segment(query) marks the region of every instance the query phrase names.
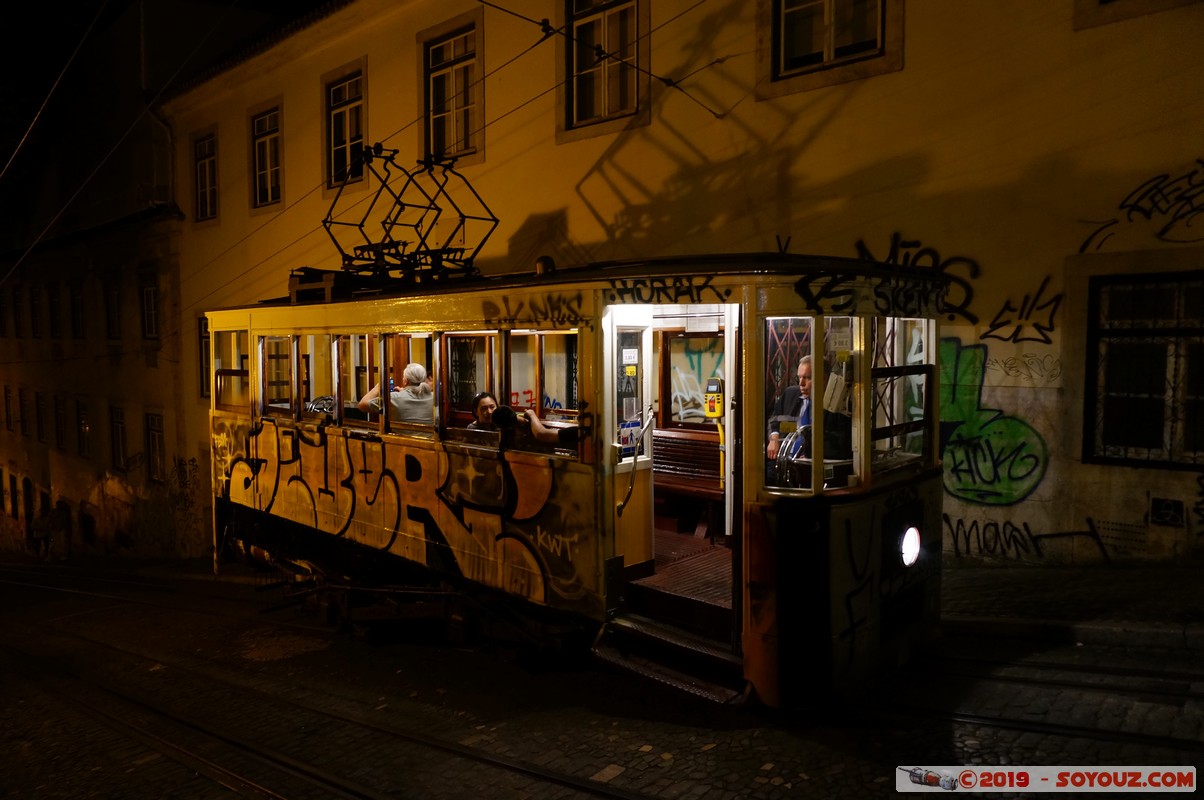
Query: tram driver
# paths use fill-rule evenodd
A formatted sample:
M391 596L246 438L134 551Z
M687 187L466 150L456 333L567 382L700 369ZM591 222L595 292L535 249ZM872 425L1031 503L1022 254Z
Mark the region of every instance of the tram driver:
M396 421L431 425L433 421L433 393L425 366L417 363L410 363L404 368L402 385L394 388L390 393L389 402L391 409L391 418ZM382 406L380 397L381 387L378 383L358 401L357 408L364 413L372 412L380 413Z
M798 383L785 388L774 404L769 419L766 456L769 461L776 461L780 456L791 459L811 458L812 392L812 360L810 355L805 355L799 361L797 371ZM825 460L838 460L851 458L851 416L840 412L829 412L824 416L825 429L824 446ZM785 422L788 430L794 429L800 433L790 443L791 452L782 453L783 439L782 427Z

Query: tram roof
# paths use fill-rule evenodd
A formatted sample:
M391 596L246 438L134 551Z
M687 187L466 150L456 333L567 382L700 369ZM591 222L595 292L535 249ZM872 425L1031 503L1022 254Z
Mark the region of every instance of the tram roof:
M642 280L699 276L721 277L746 276L816 277L827 276L847 278L900 279L934 288L949 285L949 277L934 269L909 267L857 258L772 252L753 253L690 255L604 261L534 271L436 278L427 274L419 279L367 276L348 271L302 267L290 273L290 294L230 308L255 308L285 305L317 305L373 299L420 297L512 289L562 286L567 284L604 283L619 280Z

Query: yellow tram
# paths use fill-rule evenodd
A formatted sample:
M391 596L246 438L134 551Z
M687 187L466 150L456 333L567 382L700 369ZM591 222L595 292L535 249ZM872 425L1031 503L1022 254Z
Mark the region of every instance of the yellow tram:
M799 707L855 689L901 662L933 633L939 614L941 498L936 322L945 290L939 274L847 259L756 253L602 264L340 295L338 273L295 272L287 299L210 312L215 548L218 563L235 552L259 552L321 584L399 592L421 584L453 589L485 611L507 605L547 630L562 630L567 620L587 632L596 652L720 700L744 696L773 707ZM407 376L425 373L429 412L400 419L386 402ZM499 408L525 410L502 425L483 425L476 413L487 393ZM561 435L533 437L532 427Z

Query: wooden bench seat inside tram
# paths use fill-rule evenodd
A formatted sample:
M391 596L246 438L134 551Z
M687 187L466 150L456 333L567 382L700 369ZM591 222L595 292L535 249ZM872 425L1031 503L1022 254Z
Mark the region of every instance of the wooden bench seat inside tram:
M721 481L721 459L717 432L679 428L653 428L652 435L653 470L655 518L656 530L679 534L689 534L702 538L723 535L723 514L724 492Z

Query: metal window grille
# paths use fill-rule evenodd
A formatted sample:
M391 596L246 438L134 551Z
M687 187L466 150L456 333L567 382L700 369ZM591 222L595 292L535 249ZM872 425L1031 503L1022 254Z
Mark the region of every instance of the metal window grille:
M1204 270L1187 273L1093 278L1089 283L1089 333L1084 449L1084 459L1089 461L1191 468L1204 464Z

